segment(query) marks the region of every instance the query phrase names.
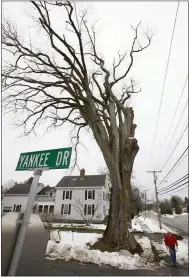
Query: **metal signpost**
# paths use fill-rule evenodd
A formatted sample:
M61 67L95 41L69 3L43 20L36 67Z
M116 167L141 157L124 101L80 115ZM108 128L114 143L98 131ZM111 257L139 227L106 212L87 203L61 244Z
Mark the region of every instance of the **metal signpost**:
M32 211L33 205L35 200L36 192L39 181L41 175L44 170L55 169L69 168L71 158L72 148L64 148L58 149L48 150L33 152L21 153L16 169L16 171L29 170L34 172L34 176L29 195L28 200L23 219L21 225L16 243L13 254L8 273L8 276L15 276L19 260L22 250L30 218Z

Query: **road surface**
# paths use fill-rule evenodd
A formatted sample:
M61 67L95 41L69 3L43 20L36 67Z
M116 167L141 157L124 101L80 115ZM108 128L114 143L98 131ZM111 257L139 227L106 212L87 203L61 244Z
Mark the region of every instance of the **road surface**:
M180 215L178 216L177 216L173 218L161 217L163 223L166 224L167 224L181 231L187 235L188 235L188 215Z
M175 218L170 218L162 216L161 219L162 223L167 224L167 225L176 229L182 232L184 236L185 235L188 235L188 215L179 215L177 216L173 217ZM151 214L152 217L156 219L157 219L157 215L155 214Z
M175 276L188 276L188 265L180 266L176 268L170 267L172 266L167 267L163 267L153 270L137 269L139 270L124 270L112 267L96 266L98 265L90 264L84 264L74 261L66 261L68 262L61 260L45 260L45 268L37 275L40 276L95 276L164 276L168 275Z

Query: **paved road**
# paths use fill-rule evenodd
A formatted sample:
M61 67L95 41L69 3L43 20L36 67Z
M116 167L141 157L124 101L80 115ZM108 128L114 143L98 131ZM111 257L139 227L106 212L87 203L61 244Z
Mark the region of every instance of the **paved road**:
M180 215L182 216L177 216L174 218L160 217L162 218L162 222L166 224L168 224L174 228L175 228L187 234L188 234L188 215Z
M188 235L188 215L179 215L181 216L177 216L173 218L161 217L161 221L165 224L166 224L171 227L175 228L182 232L184 235ZM153 214L151 214L152 217L156 219L157 219L157 216Z
M45 260L45 269L41 271L38 275L39 276L88 276L143 276L164 276L168 275L175 276L188 276L188 267L187 265L183 266L179 266L178 268L168 267L163 267L153 270L122 270L112 267L107 267L99 266L92 264L85 264L79 263L75 261L70 261L66 262L62 260Z

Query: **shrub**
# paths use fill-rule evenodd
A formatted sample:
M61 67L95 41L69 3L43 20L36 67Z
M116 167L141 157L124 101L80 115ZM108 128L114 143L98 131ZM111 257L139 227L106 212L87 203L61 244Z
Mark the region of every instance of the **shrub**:
M172 211L171 207L167 207L166 210L166 214L173 215L173 211Z
M182 207L178 206L176 206L175 209L175 214L182 214Z

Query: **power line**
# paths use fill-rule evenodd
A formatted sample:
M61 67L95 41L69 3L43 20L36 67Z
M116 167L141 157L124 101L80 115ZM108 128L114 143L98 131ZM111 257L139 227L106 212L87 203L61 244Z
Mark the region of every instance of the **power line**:
M163 191L171 188L172 187L173 187L182 182L186 179L188 178L188 174L187 174L181 178L168 186L163 188L158 191L158 192L162 192Z
M187 75L183 88L180 95L178 103L173 116L171 123L168 130L166 138L164 144L165 145L167 141L168 136L172 126L173 122L175 118L175 116L177 112L181 99L184 92L185 87L188 79L188 75Z
M167 164L174 152L182 138L188 127L188 123L184 130L182 134L181 135L181 136L175 146L173 150L165 163L161 169L161 172Z
M162 183L171 172L175 167L183 156L188 149L189 148L188 146L182 154L174 165L167 174L157 187L161 185Z
M188 188L188 184L187 186L178 190L171 193L169 194L175 194L175 193L185 189Z
M177 187L172 189L165 192L160 193L160 194L158 192L158 195L161 195L165 194L174 190L178 188L183 186L184 185L188 183L188 181L186 182L185 183L180 185Z
M165 152L164 156L166 156L167 153L172 141L175 134L179 125L182 118L185 110L188 104L189 99L188 101L187 99L187 101L181 115L176 127L170 141L168 146Z
M150 155L150 160L151 158L154 146L155 139L157 130L158 124L161 108L162 102L165 86L167 75L169 63L170 57L172 46L173 39L176 25L177 16L180 2L178 2L175 18L173 29L171 40L169 51L167 63L166 68L164 80L163 85L161 97L158 113L156 124L154 135L153 139L151 152Z
M171 173L170 176L176 169L183 161L188 155L188 153L186 153L186 154L177 165Z
M184 160L188 155L188 153L186 153L186 154L180 161L174 169L174 171L173 169L169 175L171 175L176 169ZM149 201L153 201L155 199L155 195L153 191L152 193ZM158 186L157 185L157 187L158 187Z

